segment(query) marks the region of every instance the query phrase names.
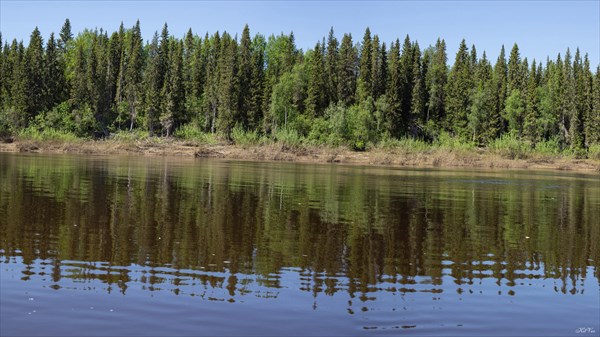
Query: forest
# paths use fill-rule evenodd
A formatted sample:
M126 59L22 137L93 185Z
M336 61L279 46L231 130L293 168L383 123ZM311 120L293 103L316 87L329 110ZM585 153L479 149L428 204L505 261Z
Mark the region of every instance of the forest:
M201 35L189 31L181 38L171 36L166 22L161 32L155 32L151 41L143 41L139 21L132 27L110 33L102 29L87 29L74 36L67 18L57 37L52 32L46 42L36 26L26 47L22 41L0 39L0 136L5 138L49 131L69 134L80 138L99 139L122 133L143 134L156 137L196 138L215 137L225 141L293 138L319 145L344 146L360 151L389 140L414 139L430 143L446 138L484 148L500 140L517 141L531 148L543 148L569 152L580 158L588 157L593 149L600 154L600 65L592 72L588 55L569 50L543 62L521 58L518 45L514 44L508 54L501 45L499 56L494 63L463 40L450 65L443 38L424 49L407 35L388 44L367 28L358 42L348 33L338 40L333 29L311 49L304 51L295 46L294 33L266 36L259 34L252 36L246 24L240 38L226 32Z

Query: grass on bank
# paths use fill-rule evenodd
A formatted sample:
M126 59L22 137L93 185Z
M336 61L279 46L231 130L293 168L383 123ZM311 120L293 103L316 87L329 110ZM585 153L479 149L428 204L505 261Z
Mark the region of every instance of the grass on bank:
M33 127L29 127L22 130L17 133L16 138L20 140L24 140L44 142L54 142L75 143L83 141L85 139L78 137L73 133L56 129L51 128L39 130L38 128Z
M466 155L475 151L484 151L508 159L550 160L560 158L567 158L576 159L587 158L600 161L600 144L591 145L587 150L575 151L569 148L562 149L558 138L539 142L534 145L517 137L513 134L507 134L493 141L484 148L480 148L471 142L465 142L453 137L447 133L440 133L435 141L429 142L420 139L408 138L400 139L385 137L376 142L366 142L362 143L349 141L332 134L316 137L312 134L303 135L293 128L280 128L268 136L261 134L256 131L249 131L237 126L232 129L229 139L223 135L204 132L193 125L189 124L178 128L172 137L150 136L147 131L137 130L120 130L99 141L112 142L116 145L125 145L162 146L175 141L180 141L187 145L193 146L223 144L234 144L245 147L253 146L276 145L281 146L283 150L301 150L311 146L336 148L340 146L359 151L376 149L393 153L414 154L428 155L433 153L446 152ZM80 143L90 139L78 137L75 133L52 128L38 128L31 126L16 133L15 138L21 141L72 144Z

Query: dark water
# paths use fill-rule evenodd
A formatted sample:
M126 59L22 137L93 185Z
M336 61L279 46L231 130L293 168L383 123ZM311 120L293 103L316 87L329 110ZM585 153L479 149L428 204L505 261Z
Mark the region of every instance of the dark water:
M151 158L55 156L0 154L0 335L484 335L599 335L600 176L554 172L407 170L321 165Z

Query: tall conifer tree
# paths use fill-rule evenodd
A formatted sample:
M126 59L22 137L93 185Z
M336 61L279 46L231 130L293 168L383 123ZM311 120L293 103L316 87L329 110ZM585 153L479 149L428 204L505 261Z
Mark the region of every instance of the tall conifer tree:
M370 29L367 27L364 34L362 43L361 48L359 62L360 62L359 75L357 85L357 93L359 101L364 101L372 92L372 41Z
M26 80L27 102L26 110L28 119L34 117L45 109L44 80L43 75L45 71L43 41L40 32L36 26L30 37L30 41L25 54L25 68Z
M428 73L428 86L430 91L429 94L430 99L429 100L427 120L433 120L436 124L441 122L445 117L446 112L445 103L446 94L445 89L447 81L447 63L446 46L445 41L438 38L435 47L435 51L432 58L430 71Z
M463 138L468 138L469 133L467 127L467 114L470 104L470 98L472 87L472 79L470 75L470 65L468 49L463 39L457 52L454 64L448 78L448 82L446 88L446 96L445 105L447 114L446 129Z
M356 92L357 72L358 57L356 49L353 44L351 34L344 34L340 48L340 53L337 74L338 81L337 92L338 100L347 106L353 104Z
M327 40L327 47L325 55L325 69L326 83L327 97L326 101L328 106L331 103L337 103L339 99L338 94L338 86L339 80L338 76L339 58L339 46L338 41L335 37L333 27L330 30Z

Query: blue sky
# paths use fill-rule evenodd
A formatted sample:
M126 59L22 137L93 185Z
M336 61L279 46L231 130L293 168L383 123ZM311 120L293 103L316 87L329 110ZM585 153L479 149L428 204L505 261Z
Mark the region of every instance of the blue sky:
M46 39L52 31L58 32L66 17L70 18L75 33L85 28L103 28L111 32L117 29L121 21L129 28L140 18L143 36L147 40L167 21L172 35L182 37L190 26L194 32L201 33L225 30L233 34L240 33L245 23L249 24L252 34L259 32L265 35L294 31L298 47L305 50L314 46L315 42L326 36L332 25L339 39L344 32L351 32L355 42L360 41L367 25L387 43L398 37L402 40L408 33L413 40L417 39L422 48L435 43L437 37L445 38L448 47L449 63L453 62L455 53L462 38L466 39L468 45L475 44L480 55L484 49L494 62L503 43L509 51L515 41L519 45L522 57L545 60L548 55L554 59L559 52L563 55L568 46L572 49L578 47L589 54L592 67L600 65L600 1L448 1L213 1L22 1L0 0L0 28L4 40L16 38L27 43L33 27L38 26Z

